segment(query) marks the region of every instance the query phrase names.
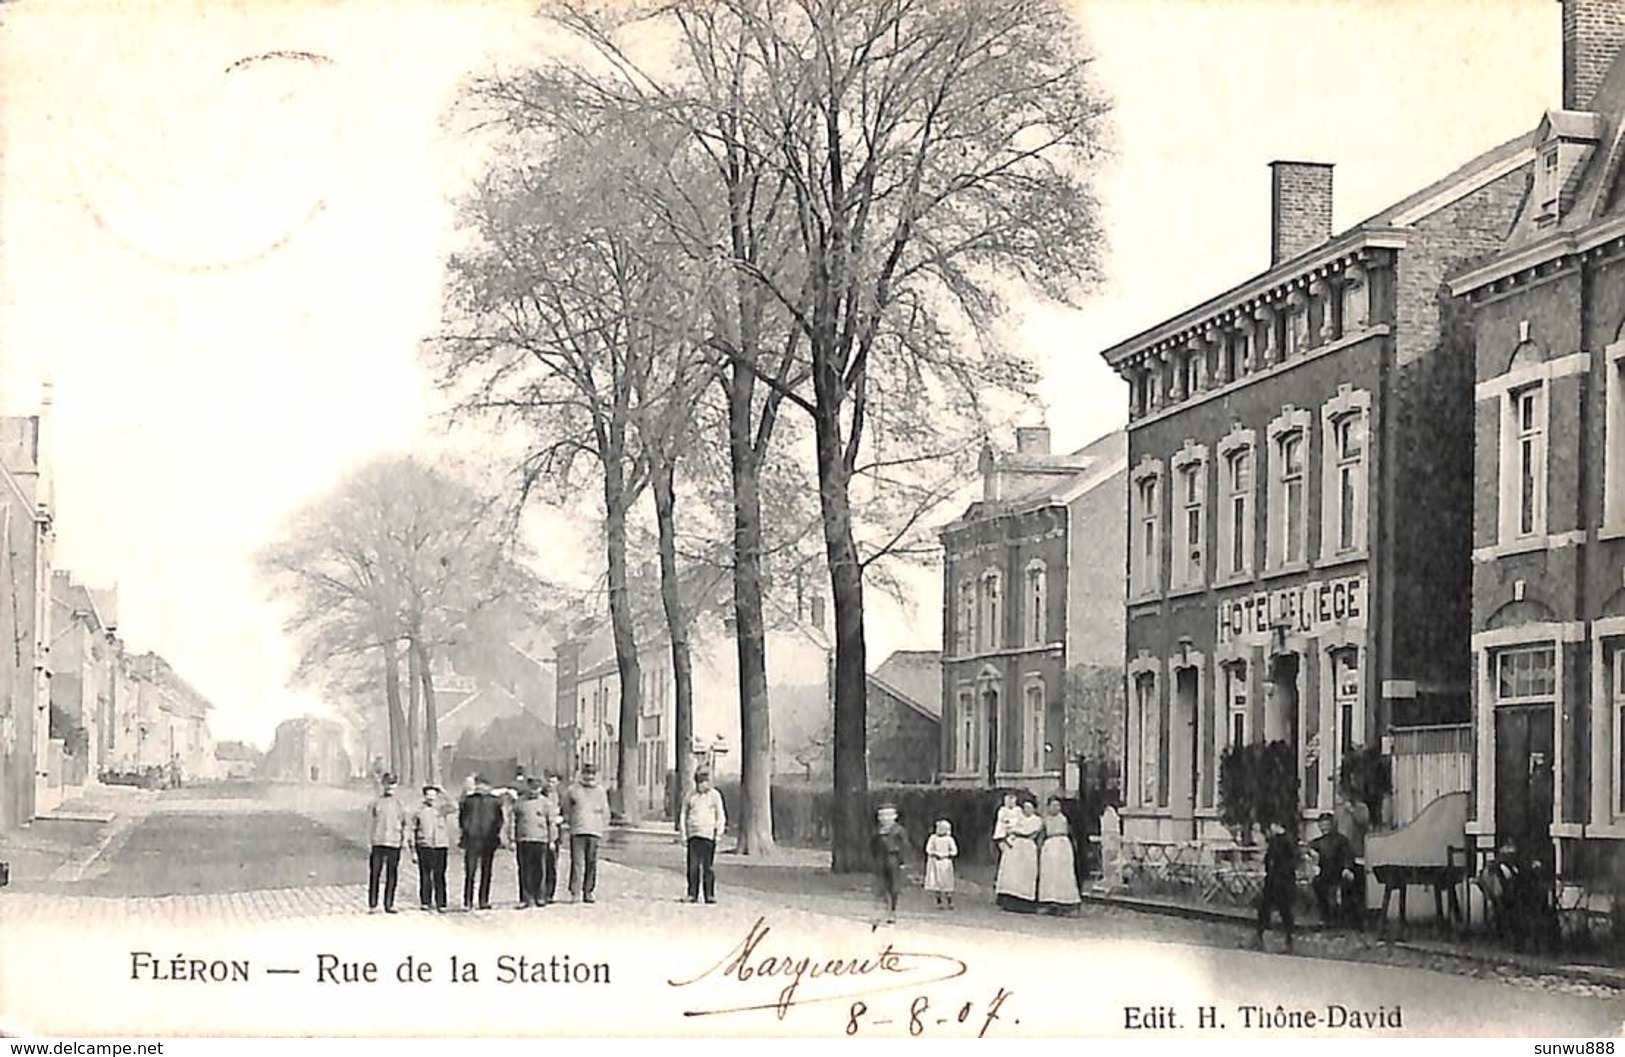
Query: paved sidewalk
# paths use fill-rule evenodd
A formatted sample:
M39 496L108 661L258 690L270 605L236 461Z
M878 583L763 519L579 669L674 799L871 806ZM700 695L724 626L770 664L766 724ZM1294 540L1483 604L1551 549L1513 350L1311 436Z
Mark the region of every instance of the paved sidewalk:
M54 887L80 881L95 862L115 848L141 820L158 805L158 792L125 786L96 786L91 786L22 828L0 832L0 858L10 863L12 888Z
M1528 974L1554 974L1625 991L1625 968L1570 960L1558 960L1492 946L1488 941L1418 934L1417 925L1401 931L1396 922L1389 926L1399 934L1378 932L1375 927L1365 932L1330 929L1318 920L1298 921L1297 932L1312 934L1320 933L1339 943L1369 949L1385 947L1427 955L1451 957ZM1255 910L1240 906L1199 905L1177 900L1087 890L1082 894L1086 903L1197 920L1227 922L1250 929L1255 927Z
M956 911L941 918L952 925L1011 933L1068 931L1085 935L1162 937L1220 947L1243 948L1252 946L1256 919L1252 908L1205 906L1162 900L1085 892L1082 914L1077 920L1007 914L996 910L986 868L960 871L971 876L957 885ZM1299 922L1297 949L1300 955L1353 962L1402 965L1479 978L1513 979L1547 989L1615 996L1625 995L1625 974L1610 968L1559 962L1466 944L1415 939L1387 940L1375 934L1326 929L1312 918ZM752 890L803 906L819 906L824 912L853 916L871 913L870 880L866 874L834 875L829 871L827 851L782 847L763 858L718 854L719 883L733 890ZM665 872L679 885L683 860L680 845L649 842L626 845L618 852L641 866ZM916 890L904 895L920 913L931 914L927 895ZM1270 934L1271 950L1280 949L1279 931Z

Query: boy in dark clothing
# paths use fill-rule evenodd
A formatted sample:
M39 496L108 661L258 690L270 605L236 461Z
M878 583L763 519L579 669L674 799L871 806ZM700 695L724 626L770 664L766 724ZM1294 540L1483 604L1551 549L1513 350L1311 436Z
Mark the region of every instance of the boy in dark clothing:
M894 806L885 803L877 811L877 828L871 843L871 852L876 874L877 890L887 909L887 923L895 923L899 894L904 882L906 870L904 856L909 845L907 832L897 821L897 813Z
M1264 949L1271 908L1279 912L1285 934L1285 949L1290 954L1293 948L1293 905L1296 894L1296 874L1297 846L1291 835L1277 823L1270 823L1265 855L1265 875L1257 913L1257 943L1260 950Z

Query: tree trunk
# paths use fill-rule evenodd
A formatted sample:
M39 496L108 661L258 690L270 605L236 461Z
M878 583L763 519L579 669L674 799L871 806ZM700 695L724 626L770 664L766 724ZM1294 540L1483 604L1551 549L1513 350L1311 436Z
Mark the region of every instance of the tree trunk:
M605 462L606 533L610 615L619 677L619 720L617 724L617 764L612 803L619 818L634 825L640 818L636 773L641 670L638 658L627 570L627 516L623 471L618 461L611 459Z
M869 818L866 755L866 661L862 569L853 532L849 490L851 477L846 464L838 411L826 412L825 394L820 390L815 432L821 509L830 579L835 629L835 685L833 757L832 868L835 872L853 872L869 867L868 836L873 824Z
M419 632L411 638L411 647L417 659L417 671L421 681L424 717L424 771L427 781L439 783L440 774L438 720L434 685L429 653Z
M750 368L734 366L729 387L729 441L734 513L734 601L736 645L739 675L741 796L738 850L741 854L764 854L773 851L771 788L773 763L762 594L762 538L759 453L754 443L751 406L752 388L745 378Z
M424 773L419 769L420 693L421 681L418 672L419 655L408 647L407 653L408 681L408 710L406 732L407 767L410 785L417 785ZM398 649L398 643L392 641L389 646L392 652Z
M693 702L692 667L688 637L688 622L679 590L680 584L676 553L675 528L675 465L673 460L663 460L656 469L652 479L657 524L662 596L673 665L675 699L673 710L674 727L669 733L675 744L678 798L685 796L693 783L694 765L693 750ZM674 812L673 823L677 824L681 812ZM664 759L659 762L664 772Z
M383 651L384 674L389 738L390 770L399 779L409 782L414 781L409 774L407 751L408 728L402 704L398 653L393 642L386 642Z

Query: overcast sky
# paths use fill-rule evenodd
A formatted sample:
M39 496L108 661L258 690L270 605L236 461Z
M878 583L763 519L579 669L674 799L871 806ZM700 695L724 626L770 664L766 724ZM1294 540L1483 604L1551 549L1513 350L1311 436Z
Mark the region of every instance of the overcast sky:
M537 42L527 5L415 0L240 3L24 0L3 7L0 184L0 402L8 413L32 413L41 380L55 383L47 451L56 480L58 564L92 585L118 585L122 634L133 650L156 649L216 702L215 735L267 743L278 720L320 705L284 688L291 653L253 575L252 558L289 513L361 459L421 443L435 402L416 363L416 340L435 323L452 195L470 173L442 117L456 81ZM1259 271L1268 263L1268 161L1280 158L1336 162L1336 225L1347 226L1534 123L1559 98L1559 6L1549 0L1081 0L1102 86L1115 99L1115 151L1099 183L1111 245L1105 284L1081 313L1032 305L1018 331L1045 374L1042 394L1058 446L1076 447L1125 421L1124 394L1097 351ZM889 614L871 623L871 656L937 645L937 600L927 598L918 615Z

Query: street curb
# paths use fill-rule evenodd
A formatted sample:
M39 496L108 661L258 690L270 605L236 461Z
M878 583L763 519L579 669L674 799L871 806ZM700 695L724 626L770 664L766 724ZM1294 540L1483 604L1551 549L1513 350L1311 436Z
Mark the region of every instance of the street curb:
M127 811L114 815L109 821L110 825L108 831L96 845L84 857L69 860L52 872L51 879L58 882L75 883L82 881L95 865L106 856L114 854L121 850L133 832L147 817L147 811Z
M1526 974L1555 976L1619 990L1625 991L1625 973L1598 966L1540 963L1485 951L1474 951L1435 946L1401 940L1397 941L1384 941L1388 946L1409 952L1437 956L1451 957L1489 967L1511 969Z
M1253 926L1256 919L1252 913L1205 908L1186 904L1103 895L1097 892L1083 891L1081 895L1084 903L1105 906L1114 906L1136 911L1217 923ZM1294 930L1306 933L1318 933L1326 931L1324 925L1318 922L1295 923Z
M1554 976L1618 990L1625 991L1625 974L1602 967L1537 963L1510 956L1446 946L1437 946L1405 940L1386 940L1378 937L1378 945L1411 953L1452 958L1488 967L1511 969L1525 974ZM1181 904L1107 896L1097 893L1083 892L1082 897L1085 903L1104 906L1114 906L1133 911L1227 924L1252 925L1254 920L1250 916ZM1327 931L1321 923L1304 923L1298 929L1307 933L1323 933Z
M36 816L33 822L55 822L107 824L112 822L119 817L117 813L77 811L66 811L54 810L46 814Z

